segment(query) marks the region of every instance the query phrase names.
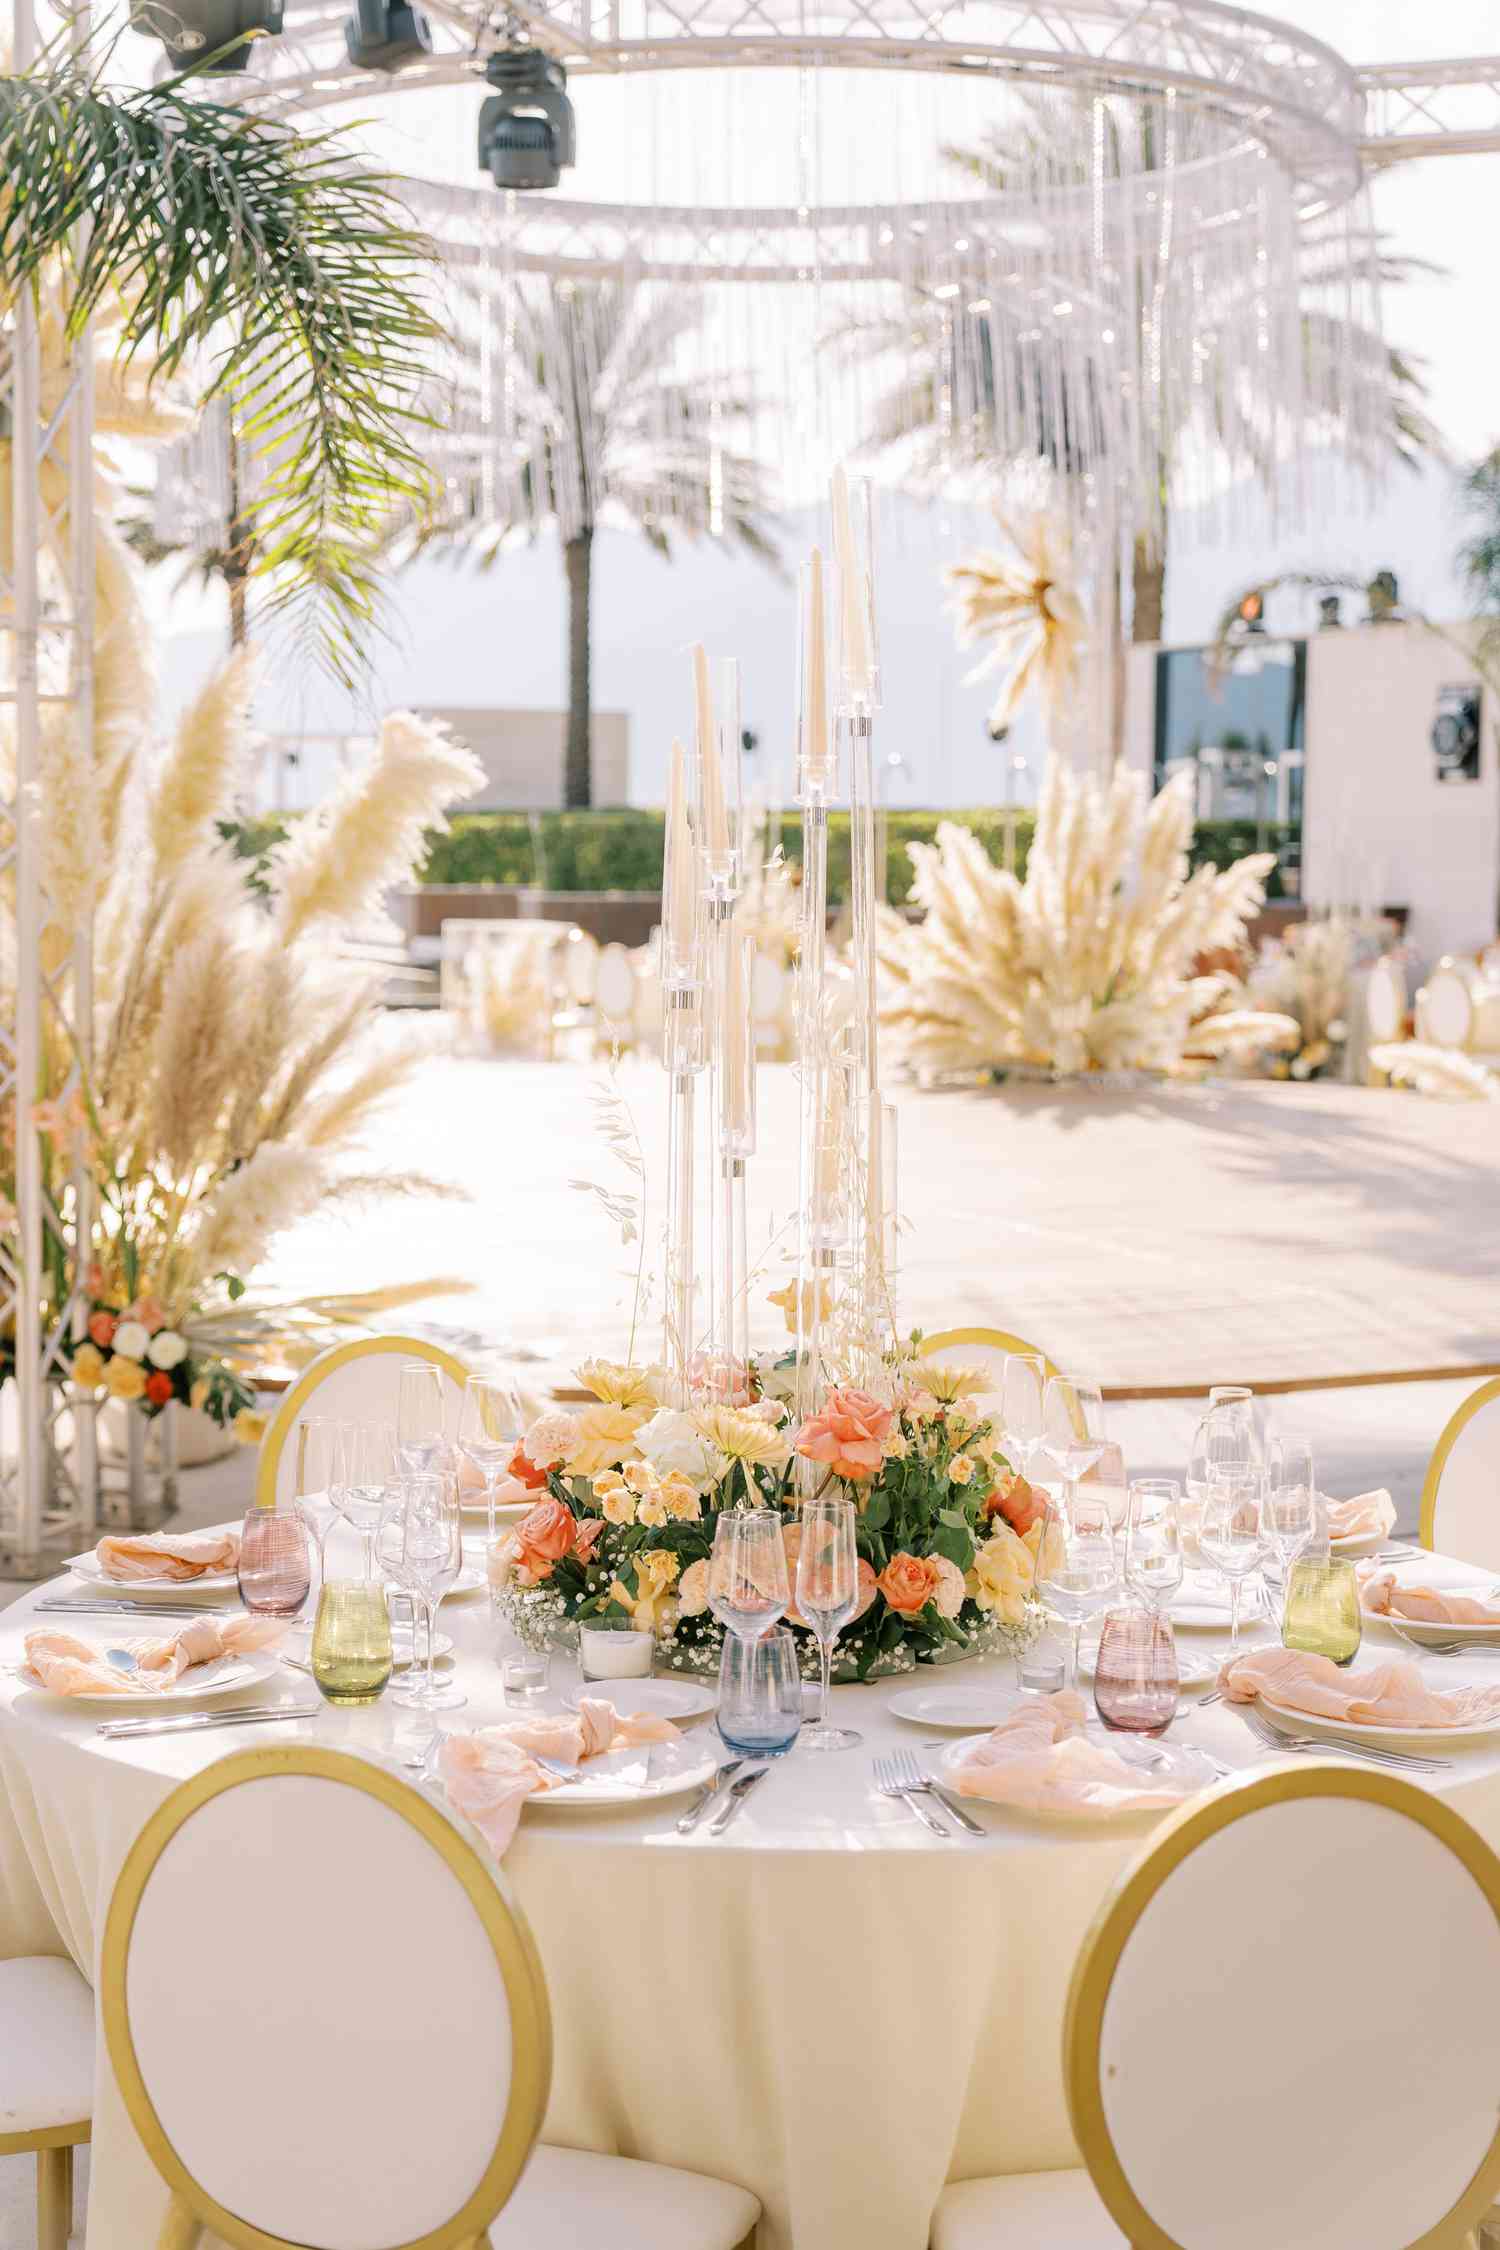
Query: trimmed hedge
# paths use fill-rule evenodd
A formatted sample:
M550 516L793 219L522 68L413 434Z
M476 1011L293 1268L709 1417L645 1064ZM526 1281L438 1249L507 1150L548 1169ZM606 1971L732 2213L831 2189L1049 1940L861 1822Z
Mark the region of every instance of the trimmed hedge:
M425 883L534 885L552 891L655 891L662 881L663 815L659 810L620 809L607 811L491 812L456 815L447 835L434 837L421 877ZM906 901L913 871L905 846L910 841L932 842L940 822L952 822L972 829L996 864L1003 863L1007 822L1002 811L986 810L891 810L885 817L889 899L896 905ZM1201 823L1194 837L1193 861L1222 867L1258 848L1256 826L1242 822ZM829 892L833 904L847 899L849 883L849 815L830 813ZM781 838L788 862L799 865L803 854L800 818L794 809L782 818ZM1031 812L1015 814L1017 869L1023 873L1033 827ZM1265 848L1283 846L1291 831L1269 828ZM1282 896L1278 870L1273 871L1268 893Z

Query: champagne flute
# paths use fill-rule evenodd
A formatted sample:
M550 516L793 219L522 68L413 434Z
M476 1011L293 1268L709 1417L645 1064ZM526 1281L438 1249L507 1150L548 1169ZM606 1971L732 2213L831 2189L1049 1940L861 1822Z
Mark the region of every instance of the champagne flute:
M446 1436L446 1406L443 1369L426 1359L402 1362L398 1378L396 1437L402 1467L413 1472L429 1472L441 1466Z
M1001 1370L1001 1406L1000 1421L1006 1453L1014 1469L1027 1477L1043 1436L1043 1402L1046 1384L1045 1363L1040 1354L1012 1353L1006 1355Z
M836 1637L854 1613L858 1595L855 1506L851 1500L823 1496L805 1501L800 1511L801 1535L796 1588L797 1609L817 1638L821 1660L821 1696L818 1722L802 1734L807 1748L816 1751L840 1750L855 1745L862 1737L854 1730L834 1726L829 1722L832 1652Z
M720 1513L709 1568L709 1604L714 1614L732 1635L754 1641L784 1615L790 1603L790 1587L780 1513L778 1509L747 1508Z
M1231 1659L1238 1654L1242 1583L1259 1565L1264 1557L1263 1478L1255 1469L1211 1469L1198 1542L1204 1554L1229 1582L1231 1594Z
M1142 1479L1131 1482L1126 1534L1124 1573L1126 1585L1160 1615L1182 1584L1185 1575L1179 1510L1180 1490L1175 1479Z
M1292 1565L1312 1536L1316 1525L1317 1495L1311 1446L1303 1438L1279 1434L1270 1443L1264 1505L1264 1526L1267 1544L1275 1551L1281 1570L1284 1624L1287 1591Z
M364 1550L365 1576L375 1576L375 1537L385 1499L399 1482L395 1433L389 1424L362 1422L349 1425L345 1434L342 1484L334 1489L333 1498L340 1515L360 1534Z
M1104 1406L1099 1385L1089 1379L1071 1375L1058 1375L1048 1378L1043 1399L1043 1448L1062 1472L1069 1507L1076 1496L1079 1481L1101 1460L1106 1444Z
M499 1473L514 1452L519 1427L519 1408L514 1387L501 1381L471 1376L463 1392L457 1441L460 1453L483 1478L488 1520L488 1545L492 1547L496 1536L495 1489Z
M297 1423L295 1435L295 1490L297 1503L315 1543L320 1585L326 1573L326 1541L338 1514L334 1496L345 1480L345 1447L348 1424L332 1417L308 1416ZM316 1508L313 1501L324 1503Z
M424 1678L414 1679L393 1697L397 1702L426 1710L459 1708L468 1700L456 1683L440 1683L436 1676L435 1638L441 1601L460 1573L462 1562L462 1520L457 1494L445 1476L425 1472L404 1478L399 1502L389 1507L386 1556L394 1556L399 1583L423 1604L427 1626L427 1664ZM399 1513L399 1532L388 1524Z
M1064 1499L1050 1501L1043 1521L1036 1575L1036 1598L1070 1628L1069 1665L1066 1686L1077 1687L1082 1627L1085 1621L1111 1605L1119 1584L1119 1558L1106 1504L1075 1487Z

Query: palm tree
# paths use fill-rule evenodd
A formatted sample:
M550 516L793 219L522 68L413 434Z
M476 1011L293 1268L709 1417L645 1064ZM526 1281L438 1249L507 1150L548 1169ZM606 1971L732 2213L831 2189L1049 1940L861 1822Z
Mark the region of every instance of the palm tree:
M1474 523L1474 532L1459 549L1458 560L1473 601L1475 620L1480 624L1483 650L1491 658L1500 662L1500 446L1465 472L1459 493L1464 514Z
M601 524L634 528L660 555L671 556L675 536L722 538L775 565L775 551L761 525L768 503L760 464L728 440L748 422L748 405L681 370L678 346L703 320L701 299L640 284L529 279L509 282L499 298L459 282L455 312L464 366L440 415L436 450L446 489L437 511L397 529L410 554L442 546L463 551L486 569L512 539L554 524L561 538L567 582L569 703L563 798L570 809L591 803L591 599L594 538Z

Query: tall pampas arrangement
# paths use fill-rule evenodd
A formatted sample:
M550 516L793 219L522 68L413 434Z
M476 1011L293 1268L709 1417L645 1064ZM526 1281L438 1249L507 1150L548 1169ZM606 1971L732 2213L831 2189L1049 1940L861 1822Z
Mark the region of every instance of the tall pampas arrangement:
M1107 785L1078 778L1055 763L1043 787L1024 884L994 865L971 832L944 823L933 846L909 845L915 869L913 897L926 911L922 923L910 928L890 917L882 924L883 1020L898 1053L914 1067L938 1071L1025 1062L1068 1076L1099 1068L1176 1069L1189 1050L1242 1052L1297 1037L1287 1018L1242 1011L1216 1035L1199 1030L1233 992L1233 980L1195 973L1198 956L1236 945L1261 902L1273 855L1254 855L1223 871L1188 866L1193 820L1189 778L1176 776L1147 807L1144 778L1119 772Z

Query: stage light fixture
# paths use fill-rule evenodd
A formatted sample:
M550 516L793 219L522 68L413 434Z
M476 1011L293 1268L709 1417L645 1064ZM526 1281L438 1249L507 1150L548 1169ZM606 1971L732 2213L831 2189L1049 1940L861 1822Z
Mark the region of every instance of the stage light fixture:
M137 0L131 11L132 28L161 41L173 70L183 71L199 65L209 74L238 74L248 69L252 43L259 37L279 36L283 29L283 0Z
M433 42L427 16L408 0L357 0L343 30L349 61L357 67L391 74L408 63L432 52Z
M486 80L498 90L482 103L478 131L478 162L499 188L510 190L548 189L558 185L562 169L573 166L576 155L575 115L566 91L566 72L561 62L535 47L513 46L496 50L486 61Z

